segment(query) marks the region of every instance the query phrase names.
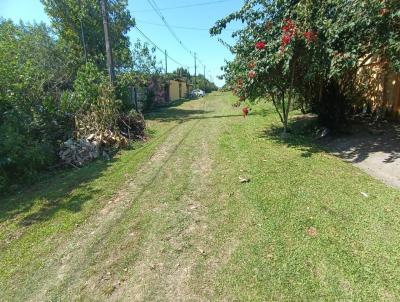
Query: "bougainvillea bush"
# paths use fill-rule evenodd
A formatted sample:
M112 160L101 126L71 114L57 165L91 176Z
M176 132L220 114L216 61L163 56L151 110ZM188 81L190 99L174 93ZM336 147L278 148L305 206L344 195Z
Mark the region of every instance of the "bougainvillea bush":
M238 20L244 23L244 28L234 33L237 43L230 48L236 57L224 67L226 80L240 100L253 100L266 97L273 102L286 131L288 127L288 114L295 100L319 114L321 122L330 127L339 127L343 125L346 115L354 108L353 103L357 98L357 90L355 86L357 70L367 63L372 56L388 63L386 68L400 72L400 1L396 0L328 0L324 1L314 0L247 0L241 10L217 22L210 33L217 36L231 21Z

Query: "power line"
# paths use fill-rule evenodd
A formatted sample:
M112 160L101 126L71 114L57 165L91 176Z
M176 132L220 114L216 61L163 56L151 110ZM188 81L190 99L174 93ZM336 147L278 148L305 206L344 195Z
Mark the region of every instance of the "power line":
M187 47L183 43L178 36L171 27L168 23L158 7L155 1L153 0L147 0L150 5L152 8L161 19L165 25L165 26L171 34L174 37L184 50L186 50L196 61L196 56L194 52L193 52ZM202 65L204 65L200 60L198 61L200 61Z
M177 41L181 46L186 51L193 56L193 54L191 50L185 46L178 36L173 30L168 23L165 18L162 14L154 0L147 0L150 5L156 13L161 19L165 25L168 30L169 30L171 34Z
M168 58L173 62L182 67L187 68L187 66L181 63L174 59L170 56L164 52L166 51L164 50L163 50L155 43L145 34L136 26L134 28L148 41L158 50L165 55L166 54L167 58Z
M173 28L187 30L204 31L208 31L211 29L207 28L191 27L181 26L173 25L169 25ZM163 24L150 22L143 20L142 20L135 18L135 21L137 21L140 23L148 24L156 26L164 27L165 25ZM231 31L233 32L235 30L224 30L227 31Z
M216 4L230 1L232 0L217 0L219 1L214 1L198 3L185 5L178 6L172 7L161 8L158 10L162 11L178 9L189 8L203 6ZM151 9L145 9L143 10L135 10L131 12L150 12L153 10Z

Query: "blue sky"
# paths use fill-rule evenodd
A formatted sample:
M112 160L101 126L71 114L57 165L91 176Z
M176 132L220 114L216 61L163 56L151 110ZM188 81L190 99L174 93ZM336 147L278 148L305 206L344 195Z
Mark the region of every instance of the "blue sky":
M213 80L219 85L223 83L215 77L221 73L220 68L224 64L224 60L233 58L228 50L218 42L217 37L211 37L206 29L211 27L215 21L240 8L244 0L155 0L163 15L184 45L193 52L196 52L199 58L206 66L206 77ZM136 19L138 27L162 49L167 49L168 53L172 58L186 66L190 66L190 72L194 74L194 59L175 39L171 34L162 24L162 20L152 9L147 0L129 0L128 7L132 16ZM46 15L40 0L0 0L0 16L17 22L21 20L26 21L43 21L50 24L49 19ZM231 31L240 27L241 23L234 23L229 26L227 31L219 36L228 42L232 42ZM134 28L129 34L132 43L138 38L145 40ZM176 63L169 61L167 70L171 71L179 67ZM175 8L181 6L195 5L201 3L209 3L205 5L181 8ZM156 56L164 61L164 55L158 52ZM203 73L203 66L199 63L198 72ZM192 29L177 28L174 26L196 28L196 30Z

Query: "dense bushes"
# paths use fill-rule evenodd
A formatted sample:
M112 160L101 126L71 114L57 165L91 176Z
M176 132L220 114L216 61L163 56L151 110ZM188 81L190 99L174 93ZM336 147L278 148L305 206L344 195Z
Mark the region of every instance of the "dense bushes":
M37 173L42 170L58 164L59 160L58 154L61 144L70 138L77 139L93 134L100 136L107 131L113 131L112 139L123 139L118 128L118 120L122 109L121 102L117 100L115 92L108 79L95 63L88 62L79 66L72 64L66 56L66 50L61 41L56 39L52 30L43 24L25 25L26 24L15 25L10 21L0 20L0 191L4 191L12 183L32 180Z
M1 179L0 184L7 185L10 179L14 180L20 177L33 175L36 171L54 163L56 159L56 151L58 143L65 139L69 132L64 129L71 129L71 123L59 109L57 97L62 85L68 85L68 73L64 68L62 45L57 44L52 35L51 30L42 24L36 25L15 25L9 21L0 20L0 27L0 171Z

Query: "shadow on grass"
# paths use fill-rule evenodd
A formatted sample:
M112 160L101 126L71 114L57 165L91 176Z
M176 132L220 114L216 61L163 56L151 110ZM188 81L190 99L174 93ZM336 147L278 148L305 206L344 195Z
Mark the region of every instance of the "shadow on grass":
M166 107L156 110L145 115L146 120L154 120L158 121L163 122L177 121L181 123L186 121L193 120L209 119L222 118L237 117L242 115L240 113L236 114L218 115L212 115L213 111L202 110L196 109L182 109L174 107Z
M80 211L84 203L92 199L98 190L90 187L88 183L102 175L104 170L113 162L118 159L114 159L108 162L99 160L84 167L79 169L60 171L45 175L43 180L20 191L15 193L8 197L3 197L0 201L0 223L12 219L18 219L17 217L21 215L22 219L18 222L20 225L27 226L39 222L47 220L54 216L59 211L65 211L76 212Z
M286 145L286 146L298 149L298 150L302 151L301 157L310 157L314 154L327 151L327 149L322 145L320 140L316 140L315 135L317 127L317 122L315 117L311 116L299 116L294 118L289 121L289 128L288 133L284 136L283 130L283 126L272 125L271 127L265 130L260 133L260 137L267 138L277 143ZM271 114L268 111L267 114Z
M283 131L283 127L279 126L273 126L265 131L260 135L291 147L297 148L303 151L302 156L307 157L311 157L313 153L324 152L328 152L333 153L345 160L354 163L359 163L369 158L372 153L383 153L381 164L388 164L396 162L400 162L400 125L397 123L385 123L378 126L372 126L364 121L353 122L348 130L349 133L330 135L322 139L318 139L316 134L318 127L316 117L306 116L297 116L289 122L289 128L290 130L287 136L282 136Z

